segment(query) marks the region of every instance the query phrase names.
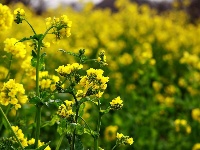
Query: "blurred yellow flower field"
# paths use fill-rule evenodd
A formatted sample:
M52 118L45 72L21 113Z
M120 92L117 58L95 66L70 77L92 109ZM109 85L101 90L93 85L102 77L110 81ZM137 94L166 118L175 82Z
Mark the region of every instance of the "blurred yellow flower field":
M20 3L8 6L0 5L0 13L4 19L8 17L7 21L0 21L0 48L1 52L0 67L0 84L1 88L0 103L16 133L20 134L23 147L34 145L35 135L31 131L36 128L35 112L39 109L33 105L39 105L42 98L43 105L41 114L40 136L37 144L47 149L57 149L61 133L74 131L74 135L78 135L85 149L93 149L95 144L106 150L116 149L125 150L198 150L200 141L200 23L192 24L186 12L177 8L178 4L174 3L174 9L160 13L146 5L140 5L124 0L116 0L115 5L118 11L114 12L108 8L104 9L95 8L89 3L81 10L75 10L69 7L60 7L55 10L48 10L41 15L37 15L30 9ZM66 144L68 139L75 139L65 135L59 149L67 149L71 144ZM5 123L0 125L1 137L9 137L10 133L5 128ZM37 69L38 45L41 53L38 66L40 70ZM96 131L96 122L100 115L102 120L98 123ZM38 40L40 34L45 35L42 41ZM25 23L27 19L34 29ZM77 128L73 130L73 123L77 123ZM67 124L61 119L65 119L72 124ZM70 129L62 129L66 124ZM13 16L19 15L17 21ZM39 94L35 89L38 85ZM185 6L190 5L186 1ZM40 74L39 79L36 73ZM7 85L12 82L12 86ZM90 101L86 97L91 97ZM41 144L41 140L46 142ZM99 139L97 143L96 136Z

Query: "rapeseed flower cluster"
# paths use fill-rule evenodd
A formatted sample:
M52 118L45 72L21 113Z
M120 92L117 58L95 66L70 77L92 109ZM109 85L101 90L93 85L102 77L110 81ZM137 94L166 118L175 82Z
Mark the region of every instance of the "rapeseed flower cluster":
M82 64L74 63L72 64L67 64L67 66L65 66L63 65L58 67L58 69L55 69L56 71L57 72L62 76L66 77L70 75L75 75L77 70L79 70L83 68L83 65Z
M14 38L8 38L4 41L5 45L4 50L5 51L12 54L13 55L18 58L24 58L26 54L26 47L22 42L18 42L18 40Z
M20 130L18 126L12 126L12 128L18 138L22 144L23 147L27 147L28 145L28 143L27 138L25 138L23 133L21 129Z
M72 21L70 21L66 15L63 15L59 18L55 18L57 17L52 18L50 17L46 18L46 25L52 27L53 29L52 35L53 34L57 35L56 36L56 39L60 39L65 37L69 37L71 35L71 31Z
M48 72L49 71L41 71L40 74L40 79L39 83L41 90L46 90L50 89L48 90L53 91L56 89L56 82L58 82L60 80L58 76L53 75L49 75Z
M24 19L25 13L24 9L20 8L18 8L14 10L15 20L14 20L17 24L22 23L22 22Z
M134 139L128 136L125 136L121 133L117 133L117 137L116 135L117 139L117 142L116 140L117 145L125 144L126 145L132 145L134 141L132 140Z
M13 19L13 15L11 13L10 8L5 5L0 4L0 17L1 15L0 24L0 31L3 31L9 29L12 25Z
M12 104L16 110L19 108L21 108L21 104L22 104L26 103L28 99L26 95L25 96L25 91L22 84L16 83L15 80L11 79L8 82L4 83L4 84L1 90L0 97L0 104L7 106L8 104Z
M188 134L192 133L191 132L191 126L189 125L188 124L186 120L182 119L177 119L174 121L175 127L176 132L182 132L180 131L185 132Z
M68 118L66 119L71 118L72 118L74 114L72 110L73 102L68 100L65 100L64 103L65 104L61 104L58 109L57 114L63 118Z
M104 77L103 74L104 71L100 69L95 69L91 68L87 70L87 75L82 77L79 84L84 88L84 95L87 96L94 95L99 98L101 97L104 92L104 91L107 87L107 82L109 81L109 77Z
M116 110L121 109L123 106L123 99L122 101L119 95L118 97L112 100L112 102L110 102L111 109Z
M23 147L28 147L26 146L33 145L35 143L35 139L33 138L29 140L28 141L27 137L25 137L21 129L17 126L12 126L12 128L16 135L20 141ZM38 147L40 147L44 145L45 143L40 141L39 139L38 143ZM50 149L49 145L43 150L51 150L51 147Z

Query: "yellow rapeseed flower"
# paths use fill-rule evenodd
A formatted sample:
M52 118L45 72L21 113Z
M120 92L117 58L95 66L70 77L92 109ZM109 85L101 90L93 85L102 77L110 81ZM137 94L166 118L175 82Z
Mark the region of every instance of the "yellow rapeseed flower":
M0 24L0 31L3 31L9 29L12 25L13 19L13 15L12 15L10 10L8 6L0 4L0 17L1 15Z

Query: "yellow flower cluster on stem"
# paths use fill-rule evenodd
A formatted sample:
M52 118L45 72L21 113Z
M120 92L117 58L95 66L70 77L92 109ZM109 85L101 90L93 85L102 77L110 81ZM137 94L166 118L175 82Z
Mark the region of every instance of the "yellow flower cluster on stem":
M121 109L123 106L123 99L122 101L119 95L118 97L112 100L112 102L110 102L111 108L111 109L116 110Z
M68 118L73 116L74 112L73 114L72 108L73 102L71 101L65 100L65 102L64 100L65 104L61 104L58 109L57 114L62 117L64 118Z
M72 21L70 21L66 15L63 15L59 18L55 18L57 17L52 18L50 17L46 18L46 25L52 27L53 31L53 32L51 33L56 35L56 39L60 39L65 37L69 37L71 35L71 31Z
M40 81L39 83L41 90L46 90L50 89L50 91L54 91L56 88L56 82L58 82L60 80L58 76L53 75L49 75L48 72L49 71L44 71L40 72Z
M117 137L116 145L111 149L113 150L117 147L123 144L128 145L132 145L133 143L134 142L132 137L126 136L121 133L117 133L116 139Z
M83 68L83 65L82 64L74 63L72 64L67 64L67 66L61 65L63 66L59 66L57 70L56 68L56 72L57 72L62 76L66 76L72 74L74 72Z
M107 87L107 82L109 81L109 77L104 77L103 74L104 71L100 69L95 69L91 68L87 70L87 75L82 77L79 84L83 87L86 92L85 94L86 96L93 95L97 96L99 98L101 97L104 91Z
M11 79L8 82L4 83L2 90L1 88L0 99L0 104L7 106L9 104L10 104L14 105L15 109L21 108L21 104L22 104L26 103L28 99L26 95L25 96L25 91L22 84L16 83L15 80Z
M33 138L29 140L25 137L21 129L17 126L12 126L12 128L15 133L17 137L20 141L23 147L28 147L26 146L33 145L35 143L35 139ZM44 145L45 143L40 141L39 139L38 143L38 147L40 147ZM51 147L50 149L49 145L43 150L51 150Z

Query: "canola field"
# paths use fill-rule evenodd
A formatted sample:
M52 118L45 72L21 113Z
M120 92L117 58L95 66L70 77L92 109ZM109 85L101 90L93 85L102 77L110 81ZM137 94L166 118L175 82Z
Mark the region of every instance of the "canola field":
M174 150L200 150L200 27L199 23L194 24L190 23L189 16L183 11L176 8L166 12L160 13L146 5L138 5L125 0L117 0L115 6L119 11L113 12L109 9L95 9L92 4L85 5L83 9L77 11L69 7L60 7L55 10L47 10L41 15L36 15L32 9L20 4L6 6L0 4L0 16L2 16L0 23L0 104L1 108L0 119L0 149L16 149L65 150L80 150L84 149L95 150Z

